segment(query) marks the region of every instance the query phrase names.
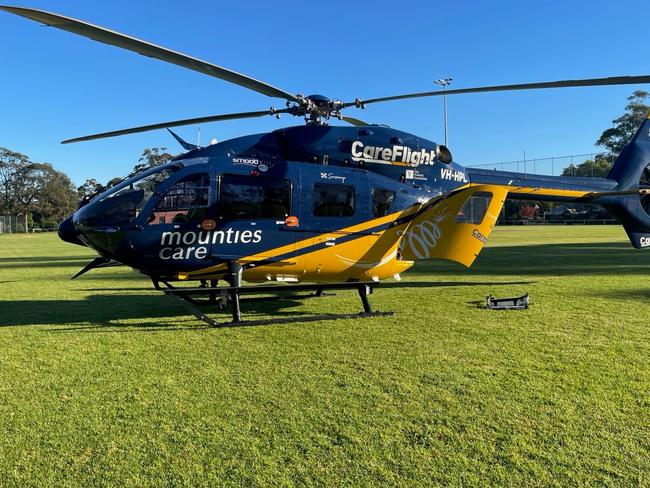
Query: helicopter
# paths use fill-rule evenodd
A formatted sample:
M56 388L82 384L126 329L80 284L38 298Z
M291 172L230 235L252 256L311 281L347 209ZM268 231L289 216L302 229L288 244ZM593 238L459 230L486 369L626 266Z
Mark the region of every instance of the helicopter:
M29 8L0 6L3 11L211 76L285 102L283 107L162 122L63 140L64 144L100 139L166 128L185 151L167 163L131 176L86 201L58 227L63 241L95 249L99 256L80 271L75 278L92 269L124 264L148 276L156 288L164 291L209 325L218 325L198 308L195 296L206 295L211 303L233 307L233 323L241 323L240 295L287 291L313 290L316 297L329 289L357 288L363 304L363 316L374 315L367 298L378 281L399 277L419 260L448 259L470 267L489 238L506 198L602 204L620 220L635 248L650 248L650 113L605 178L560 177L464 167L454 160L449 148L419 136L342 114L347 108L363 109L376 103L426 97L502 91L650 83L650 75L597 78L439 90L347 101L316 95L294 94L235 71L76 19ZM304 124L282 128L266 133L246 135L203 147L183 141L171 128L201 123L282 115L304 117ZM341 119L349 126L329 126L330 119ZM179 282L199 282L199 287L175 286ZM241 285L243 281L266 285Z

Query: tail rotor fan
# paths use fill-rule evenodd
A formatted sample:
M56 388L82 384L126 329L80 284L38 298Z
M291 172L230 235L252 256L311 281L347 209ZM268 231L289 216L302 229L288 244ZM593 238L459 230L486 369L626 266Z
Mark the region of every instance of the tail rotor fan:
M650 216L650 164L648 164L643 171L640 178L639 182L639 186L640 194L639 196L641 204L645 212Z

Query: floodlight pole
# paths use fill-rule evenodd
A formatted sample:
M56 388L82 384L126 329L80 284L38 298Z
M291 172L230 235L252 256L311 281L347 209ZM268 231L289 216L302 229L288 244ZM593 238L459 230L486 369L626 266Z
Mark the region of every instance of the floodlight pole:
M444 145L448 147L447 116L447 104L446 91L446 87L451 84L453 78L446 78L442 79L434 80L434 83L443 86L443 96L444 118L444 138L445 142Z

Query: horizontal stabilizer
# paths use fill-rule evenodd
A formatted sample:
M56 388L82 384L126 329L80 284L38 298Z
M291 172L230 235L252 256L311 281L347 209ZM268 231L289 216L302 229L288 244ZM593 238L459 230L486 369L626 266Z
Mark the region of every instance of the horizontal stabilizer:
M650 195L650 189L635 189L633 190L607 191L599 192L593 192L585 194L584 196L576 199L577 202L582 201L590 201L598 198L615 196L638 195Z
M100 268L117 266L121 266L123 264L105 257L99 256L89 263L70 279L73 280L93 269Z

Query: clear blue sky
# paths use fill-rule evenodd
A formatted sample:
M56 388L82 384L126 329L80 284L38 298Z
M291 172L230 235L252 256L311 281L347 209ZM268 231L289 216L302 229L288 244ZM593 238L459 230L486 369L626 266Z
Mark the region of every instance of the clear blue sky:
M319 2L277 1L112 1L32 0L12 5L38 8L85 20L210 61L263 80L293 93L320 93L347 101L431 89L435 78L452 76L456 87L650 73L647 1L457 1L453 2L337 1ZM29 155L33 160L51 162L78 183L92 177L104 181L129 171L145 147L166 146L174 153L181 150L164 130L72 145L59 145L60 140L85 134L174 119L283 106L281 102L213 78L0 12L2 76L0 80L0 145ZM449 96L449 144L456 160L465 164L521 159L524 149L529 158L595 151L594 140L624 108L626 95L643 85ZM346 113L371 122L379 122L438 141L443 137L442 98L384 103ZM300 119L285 117L280 120L267 118L216 123L201 127L203 143L214 137L220 140L300 123ZM196 127L178 129L188 140L196 140Z

